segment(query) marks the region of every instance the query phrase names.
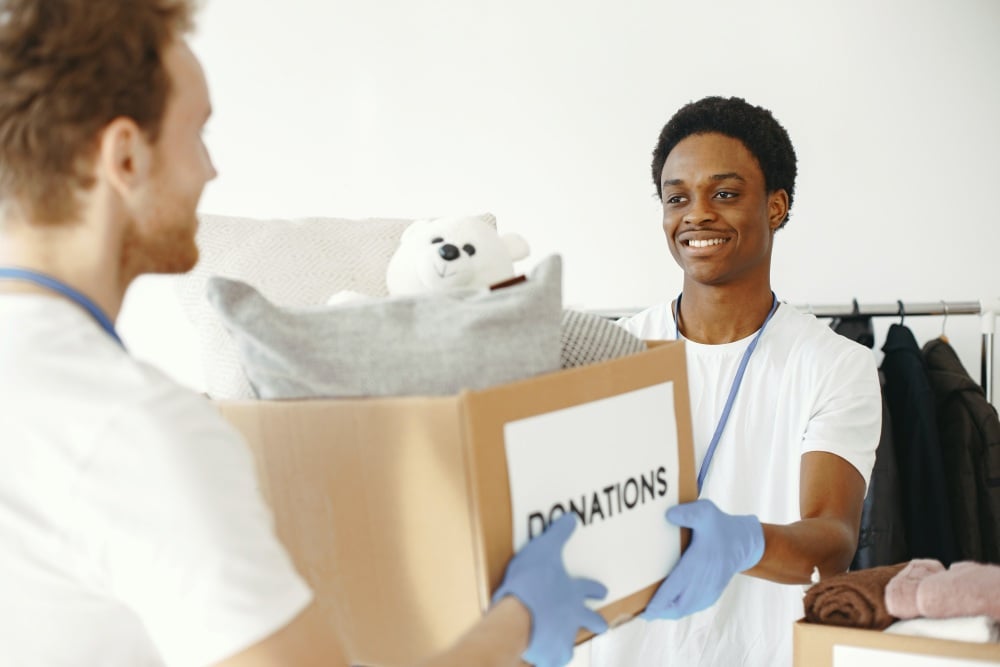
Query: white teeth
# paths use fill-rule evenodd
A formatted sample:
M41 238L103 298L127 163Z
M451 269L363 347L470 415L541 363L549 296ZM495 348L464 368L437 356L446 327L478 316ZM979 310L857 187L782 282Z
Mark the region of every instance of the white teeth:
M688 246L695 248L703 248L711 246L718 245L725 243L727 239L719 238L718 238L704 240L694 239L688 241Z

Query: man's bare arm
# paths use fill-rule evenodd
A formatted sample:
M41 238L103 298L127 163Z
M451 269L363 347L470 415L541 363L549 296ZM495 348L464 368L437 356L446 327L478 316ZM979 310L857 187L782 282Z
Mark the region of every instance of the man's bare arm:
M801 521L786 525L763 524L765 543L764 555L758 564L746 573L780 583L809 584L814 567L818 567L822 577L846 571L856 550L861 514L865 493L865 485L861 474L843 458L827 452L808 452L801 457L800 490Z
M515 667L521 664L520 656L528 645L531 623L528 610L513 597L508 596L502 600L448 650L421 663L419 667L466 667L473 665L488 667ZM315 603L281 630L234 656L217 664L216 667L345 667L349 665L336 634L332 628L322 626Z

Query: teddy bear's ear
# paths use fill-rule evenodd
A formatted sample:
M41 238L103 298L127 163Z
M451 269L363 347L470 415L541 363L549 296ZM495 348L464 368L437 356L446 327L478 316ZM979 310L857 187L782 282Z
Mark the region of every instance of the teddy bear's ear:
M423 230L429 224L430 220L420 219L421 220L416 220L406 227L403 231L400 238L400 244L404 243L409 241Z
M529 255L530 250L527 241L521 236L515 233L506 233L500 237L506 247L512 261L523 259Z

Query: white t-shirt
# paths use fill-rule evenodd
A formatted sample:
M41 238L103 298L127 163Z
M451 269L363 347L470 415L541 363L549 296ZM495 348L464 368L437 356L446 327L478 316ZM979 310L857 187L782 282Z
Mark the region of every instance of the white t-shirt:
M755 515L764 523L787 524L800 520L799 492L800 458L805 451L833 452L853 465L868 483L873 465L881 426L881 398L874 357L868 349L837 334L814 318L784 304L776 310L750 359L728 421L708 471L701 497L709 498L725 513ZM632 621L590 642L593 667L644 666L791 666L793 622L803 616L803 586L777 584L738 573L713 607L678 621ZM720 417L740 360L754 336L720 346L685 342L695 455L695 471L699 470ZM675 328L670 304L661 304L620 323L643 339L675 339Z
M225 423L205 399L179 386L152 367L131 358L80 307L60 297L0 294L0 664L15 666L99 666L208 665L237 653L284 627L313 597L274 534L272 517L259 492L252 457L239 435Z

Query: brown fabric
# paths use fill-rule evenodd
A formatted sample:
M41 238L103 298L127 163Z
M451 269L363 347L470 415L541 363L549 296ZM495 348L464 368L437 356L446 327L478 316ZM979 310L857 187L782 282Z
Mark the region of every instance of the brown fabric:
M885 604L885 590L889 581L905 567L907 563L899 563L835 575L823 580L809 588L805 595L804 602L806 620L812 623L881 630L898 620L888 613Z

